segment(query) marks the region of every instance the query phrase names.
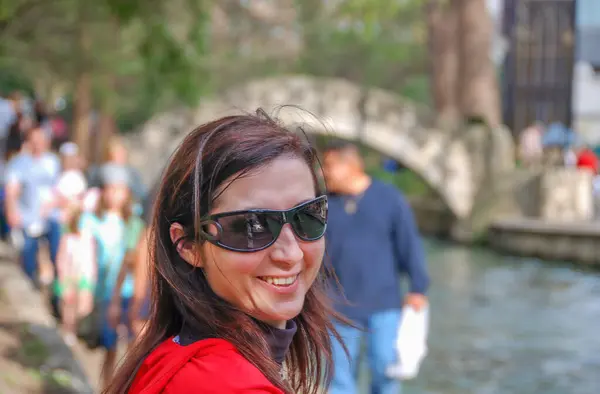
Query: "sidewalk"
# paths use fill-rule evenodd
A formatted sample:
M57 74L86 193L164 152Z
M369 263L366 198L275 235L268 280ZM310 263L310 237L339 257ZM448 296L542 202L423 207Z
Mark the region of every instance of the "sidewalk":
M78 346L72 351L64 343L57 330L55 322L41 294L35 291L16 263L16 255L7 244L0 242L0 394L85 393L94 393L90 382L90 372L99 369L99 357ZM81 367L87 364L88 371Z

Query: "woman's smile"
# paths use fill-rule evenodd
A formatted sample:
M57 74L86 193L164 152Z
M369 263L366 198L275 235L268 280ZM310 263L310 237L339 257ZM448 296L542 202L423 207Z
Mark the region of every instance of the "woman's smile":
M263 286L267 287L270 290L278 294L292 294L296 292L299 287L299 281L300 273L296 274L297 275L282 277L284 276L261 276L257 277Z
M286 276L259 276L258 278L270 284L277 286L284 286L282 287L288 286L294 283L298 277L299 273L295 274Z

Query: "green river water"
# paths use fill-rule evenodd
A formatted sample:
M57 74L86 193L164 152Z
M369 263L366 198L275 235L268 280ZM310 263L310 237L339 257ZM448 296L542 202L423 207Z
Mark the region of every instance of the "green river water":
M432 279L430 295L431 307L431 322L428 354L418 378L403 385L403 394L600 394L600 272L578 270L574 265L543 262L538 260L503 256L482 248L477 249L430 240L425 240ZM365 379L361 379L364 393L368 393Z

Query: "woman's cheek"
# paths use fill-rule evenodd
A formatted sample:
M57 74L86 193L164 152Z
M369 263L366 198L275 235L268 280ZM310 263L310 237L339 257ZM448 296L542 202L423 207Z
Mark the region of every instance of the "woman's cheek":
M265 258L266 252L262 251L250 253L238 253L229 251L219 248L218 247L214 257L214 262L221 270L240 275L245 275L256 276L256 272Z
M308 270L314 270L316 273L322 265L325 251L325 242L323 238L319 240L314 242L306 243L303 248L304 255L305 269Z

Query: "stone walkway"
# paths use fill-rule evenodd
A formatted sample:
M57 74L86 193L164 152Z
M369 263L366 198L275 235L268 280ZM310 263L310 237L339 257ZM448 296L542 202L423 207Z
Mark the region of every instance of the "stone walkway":
M98 381L101 356L100 352L91 352L78 344L72 350L65 345L58 331L55 320L51 315L45 297L33 288L16 263L15 253L4 243L0 243L0 394L85 393L93 393Z

